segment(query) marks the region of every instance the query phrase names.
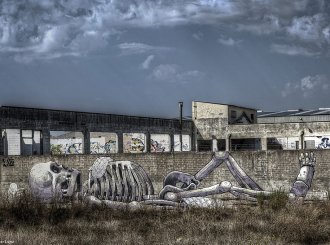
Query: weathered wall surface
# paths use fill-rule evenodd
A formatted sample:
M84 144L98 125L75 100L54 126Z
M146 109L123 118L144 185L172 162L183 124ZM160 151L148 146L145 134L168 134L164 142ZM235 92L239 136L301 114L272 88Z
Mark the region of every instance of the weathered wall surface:
M302 151L248 151L244 152L233 152L232 155L247 173L259 183L261 187L267 190L282 189L288 190L296 178L300 168L298 162L299 155ZM162 153L152 154L148 153L136 154L117 154L109 155L115 160L130 160L139 163L146 171L154 184L156 192L160 191L164 176L171 171L176 170L194 174L206 164L212 157L212 153L200 153L185 152L181 153ZM87 179L88 169L98 156L96 155L69 155L67 156L17 156L8 158L0 157L1 167L1 189L6 191L10 183L15 182L21 187L26 186L28 179L28 174L33 164L52 160L62 164L80 169L83 175L83 180ZM316 171L313 183L312 190L309 195L325 196L330 189L330 151L326 150L315 150L317 161ZM237 185L230 173L223 164L211 174L201 185L206 186L213 185L225 180L228 180Z
M195 125L198 131L198 139L202 138L203 139L210 140L214 136L219 139L226 139L229 135L233 138L257 138L278 137L282 137L295 136L300 137L301 133L304 132L304 137L328 135L330 131L330 122L321 122L299 123L268 124L261 124L239 125L225 125L221 124L220 119L199 119L201 120L195 121Z
M196 101L192 102L192 107L193 119L197 119L214 118L226 118L228 122L228 107L227 105L217 104L215 103L199 102Z
M145 134L147 138L147 142L149 141L150 134L170 134L172 138L181 132L180 124L180 120L176 119L170 119L130 116L109 114L79 112L41 109L12 107L0 107L0 129L35 130L41 131L43 141L42 148L45 155L50 154L50 131L71 131L82 132L84 136L84 152L90 152L90 132L106 132L117 133L118 137L118 151L123 152L122 138L124 133L141 133ZM183 120L182 125L182 133L189 135L192 139L192 143L195 142L194 137L194 126L192 120ZM194 149L194 143L192 145L192 149ZM0 150L3 151L3 145ZM171 142L173 146L175 142ZM149 149L148 144L147 144L147 149Z

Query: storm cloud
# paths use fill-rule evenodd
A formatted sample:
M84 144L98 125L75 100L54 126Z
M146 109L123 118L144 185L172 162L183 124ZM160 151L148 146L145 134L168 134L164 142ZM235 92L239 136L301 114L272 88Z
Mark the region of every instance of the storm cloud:
M36 59L51 59L66 56L82 56L94 50L103 48L107 45L116 45L111 37L120 35L121 31L131 28L152 28L162 26L173 26L191 24L202 24L220 26L230 26L234 29L243 32L248 32L258 35L268 35L274 33L281 36L287 45L293 42L304 43L309 43L319 52L329 49L330 39L329 5L328 1L314 0L295 0L291 1L277 0L199 0L195 1L153 0L106 0L100 1L74 0L70 1L64 0L24 0L2 0L0 4L0 55L12 56L18 61L26 61ZM231 39L223 40L219 41L226 44L232 44ZM292 52L279 51L289 54L295 53L297 49L293 48Z
M235 104L273 110L280 110L296 107L327 107L330 82L329 60L330 56L330 1L324 0L134 0L1 0L0 5L0 104L115 113L174 117L177 112L177 101L183 101L188 116L191 110L190 101L197 100Z

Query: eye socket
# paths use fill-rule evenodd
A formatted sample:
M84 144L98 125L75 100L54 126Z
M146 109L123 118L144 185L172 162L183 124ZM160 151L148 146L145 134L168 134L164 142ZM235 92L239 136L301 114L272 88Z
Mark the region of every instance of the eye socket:
M61 170L61 168L56 164L58 163L53 163L52 165L51 163L50 170L55 173L59 173Z

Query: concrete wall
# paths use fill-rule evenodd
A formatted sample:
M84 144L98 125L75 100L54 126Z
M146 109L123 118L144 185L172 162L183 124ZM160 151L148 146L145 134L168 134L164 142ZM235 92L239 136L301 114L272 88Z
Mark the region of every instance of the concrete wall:
M321 138L330 135L330 122L320 122L298 123L267 124L232 125L224 125L221 119L212 118L208 119L200 119L195 121L195 125L197 134L197 139L210 140L215 139L226 139L227 143L227 150L229 150L229 143L230 139L259 138L262 140L262 150L267 150L267 138L283 138L294 137L299 139L299 148L303 148L303 141L309 140L315 138ZM321 143L315 139L315 143Z
M193 116L192 114L193 119L197 119L216 118L227 118L227 123L228 121L228 105L224 105L220 104L203 102L194 102L196 101L192 102L192 107Z
M281 188L288 190L296 178L300 168L298 162L298 158L301 151L249 151L245 152L233 152L232 155L247 173L259 183L264 189L269 190ZM153 154L149 153L135 154L116 154L108 155L117 160L130 160L141 164L149 175L155 187L156 192L160 191L164 176L171 171L176 170L194 174L207 163L212 157L212 153L197 153L188 152L184 153L163 153ZM34 163L45 162L52 160L62 164L80 169L83 174L83 180L87 180L87 173L88 169L96 159L98 155L70 155L66 156L17 156L8 158L0 157L1 166L0 170L1 178L1 189L6 191L10 183L15 182L21 187L26 186L28 179L28 174ZM315 150L317 161L316 169L311 195L324 196L330 189L330 151L322 150ZM213 185L225 180L231 181L237 185L233 178L224 165L213 172L201 185L206 186Z
M147 149L151 149L148 145L150 134L171 134L171 145L173 145L174 134L181 134L180 121L176 119L168 119L130 116L107 114L79 112L40 109L30 108L7 107L0 107L0 129L36 130L40 130L42 134L42 148L45 155L50 154L50 131L75 131L82 132L84 136L83 142L84 148L83 152L90 153L90 132L109 132L118 134L118 152L123 152L123 144L122 139L124 133L142 133L146 135L147 143ZM182 134L186 134L194 138L194 126L192 120L183 120L182 127ZM194 150L194 144L195 140L192 140L192 150ZM4 150L0 149L0 152Z

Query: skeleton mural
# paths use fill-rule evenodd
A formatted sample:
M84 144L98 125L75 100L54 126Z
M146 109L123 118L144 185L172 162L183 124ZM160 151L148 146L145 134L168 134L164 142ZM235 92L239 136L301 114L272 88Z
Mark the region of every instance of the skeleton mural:
M68 168L54 162L42 163L36 164L31 170L29 178L30 187L33 194L46 201L50 200L55 197L57 197L63 200L76 196L80 193L87 202L99 205L105 205L111 208L132 208L149 206L158 207L188 207L192 206L209 207L216 205L216 200L206 197L227 193L231 193L235 198L251 201L257 201L257 196L262 195L267 198L272 194L272 192L263 190L238 164L235 160L228 152L222 153L215 153L211 161L207 164L194 175L177 171L170 172L164 179L163 187L159 194L155 195L153 185L148 175L140 165L134 162L128 161L114 161L109 157L101 157L96 160L89 170L89 177L82 188L80 173L77 169ZM314 173L315 159L314 152L302 153L299 158L300 167L300 172L295 181L288 195L290 201L295 202L302 202L311 186ZM222 164L225 164L239 185L237 187L230 182L225 180L216 185L204 188L198 188L201 182Z

